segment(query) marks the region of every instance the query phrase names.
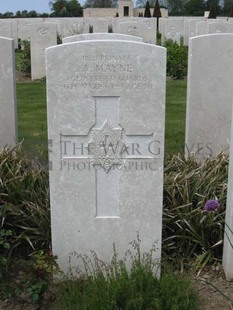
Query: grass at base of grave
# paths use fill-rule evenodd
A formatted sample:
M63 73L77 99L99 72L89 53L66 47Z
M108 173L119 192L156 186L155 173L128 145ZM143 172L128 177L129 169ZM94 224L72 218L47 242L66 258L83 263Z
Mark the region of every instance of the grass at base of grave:
M46 84L43 82L37 82L33 83L17 83L17 97L19 142L23 141L23 148L30 154L35 155L38 153L38 149L47 150L47 122L46 99ZM165 151L167 155L174 153L184 153L185 125L186 92L186 80L167 80L166 99L166 122L165 145Z

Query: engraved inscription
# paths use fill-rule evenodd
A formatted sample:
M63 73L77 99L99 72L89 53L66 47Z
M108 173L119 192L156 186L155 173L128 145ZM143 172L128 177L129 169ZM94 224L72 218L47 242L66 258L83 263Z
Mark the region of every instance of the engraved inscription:
M129 28L128 26L127 32L131 35L135 36L139 35L139 29L135 26L130 26Z
M41 27L37 29L37 31L38 37L43 38L47 36L48 34L48 28L44 27Z
M66 90L87 89L137 89L139 90L152 89L153 87L150 76L146 74L141 74L135 71L135 64L133 60L131 55L122 55L112 54L108 55L98 54L96 55L80 55L80 59L78 67L77 74L73 75L66 76L64 81L61 84L61 88Z

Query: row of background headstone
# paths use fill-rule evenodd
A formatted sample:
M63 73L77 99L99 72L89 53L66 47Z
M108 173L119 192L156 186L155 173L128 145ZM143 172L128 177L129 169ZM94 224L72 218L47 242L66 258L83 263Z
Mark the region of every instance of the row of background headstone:
M161 34L161 40L163 46L166 39L170 39L180 44L182 37L183 39L183 44L188 47L189 39L192 37L206 34L217 33L233 33L233 18L226 19L228 18L214 19L209 19L202 17L170 17L168 18L159 18L159 30Z
M22 40L29 40L31 36L31 27L33 24L44 23L52 23L56 25L57 31L61 38L77 34L88 33L90 32L90 25L94 33L107 32L111 31L115 33L119 32L119 26L121 23L125 23L137 21L141 21L142 29L138 29L134 28L134 24L126 30L127 34L131 35L135 35L135 32L145 32L143 25L146 25L150 29L154 29L156 34L156 18L115 18L27 18L22 19L18 19L0 19L0 36L11 38L13 38L16 43L18 38ZM155 43L154 38L153 36L153 43Z
M91 24L94 33L108 33L109 27L111 21L110 19L96 18L98 19L90 18L83 19L78 18L68 19L52 19L48 18L44 19L39 19L22 19L10 21L0 20L0 35L13 38L15 41L15 46L17 46L18 38L22 40L30 40L31 44L31 76L32 80L43 78L45 75L44 50L50 46L56 45L57 39L57 33L61 34L61 37L65 37L79 33L89 33L89 27ZM156 18L144 18L138 19L117 19L114 24L113 31L114 33L118 33L141 37L143 41L147 43L156 44L157 21ZM17 32L12 26L17 25Z
M22 40L29 40L31 36L31 25L37 23L52 23L56 25L57 31L61 38L77 34L89 33L91 25L93 32L107 32L111 31L115 33L120 32L123 27L119 24L132 22L132 25L123 30L125 34L134 35L144 37L148 31L147 32L143 26L143 24L147 24L147 28L155 30L156 34L156 18L138 18L133 18L56 18L37 18L7 19L9 20L0 19L0 36L4 37L13 38L15 41L15 45L17 48L17 42L18 38ZM217 32L232 32L232 27L231 23L233 19L222 18L213 20L202 17L171 17L167 18L160 18L159 21L159 29L158 29L162 36L162 42L166 39L172 39L179 42L181 36L184 38L184 44L188 46L188 39L193 36ZM154 35L151 43L156 43ZM140 22L142 24L141 28L139 26L136 22ZM144 42L148 42L148 38L145 38ZM217 23L215 26L211 23Z
M147 43L156 44L156 26L157 28L156 18L129 18L125 19L119 18L60 18L31 18L27 19L0 20L0 36L4 37L13 38L15 42L15 47L18 47L18 39L31 41L31 61L32 73L31 71L32 80L39 79L45 76L44 49L57 43L57 32L63 38L72 35L83 33L89 33L91 24L94 33L108 33L110 26L114 33L120 33L140 37ZM159 31L161 34L162 46L166 39L170 39L180 44L182 36L184 45L188 45L189 38L200 34L215 33L233 33L233 27L232 19L227 20L225 19L209 20L202 17L197 18L193 17L169 17L169 18L159 18Z

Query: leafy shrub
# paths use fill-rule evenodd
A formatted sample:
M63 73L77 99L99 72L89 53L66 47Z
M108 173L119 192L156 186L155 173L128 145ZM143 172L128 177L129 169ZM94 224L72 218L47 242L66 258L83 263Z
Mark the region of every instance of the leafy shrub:
M25 40L26 41L22 41L21 44L22 49L16 51L16 70L22 73L27 74L31 74L31 63L30 46L30 42Z
M200 165L191 158L187 160L180 156L175 156L166 160L164 176L164 205L163 228L163 254L168 255L171 259L175 258L196 259L196 266L199 267L222 257L222 249L224 226L228 169L228 159L225 155L221 154L214 159L208 159ZM50 223L48 170L44 170L37 160L31 161L23 154L20 145L12 150L4 149L0 155L0 221L1 225L0 242L0 265L4 267L12 254L23 257L40 250L48 251L50 247ZM216 196L221 204L216 211L205 212L203 208L206 201Z
M36 249L48 249L50 242L50 217L48 191L48 172L44 170L40 164L35 159L33 162L26 157L21 150L20 146L10 150L5 148L0 154L0 202L1 206L0 219L2 232L6 232L3 237L5 241L0 242L0 251L7 259L12 253L12 251L17 249L17 254L25 256Z
M165 47L167 48L167 75L175 79L182 79L187 75L188 57L188 52L187 48L181 45L181 46L171 40L167 40L165 43Z
M200 268L209 263L215 259L221 259L224 228L226 197L227 189L228 167L228 158L223 154L220 155L214 159L209 159L201 164L196 163L192 158L187 160L180 156L175 156L167 162L165 166L164 195L163 234L163 252L171 258L178 257L187 259L196 258L196 267ZM210 199L214 199L216 195L220 204L218 210L209 212L204 211L205 202Z

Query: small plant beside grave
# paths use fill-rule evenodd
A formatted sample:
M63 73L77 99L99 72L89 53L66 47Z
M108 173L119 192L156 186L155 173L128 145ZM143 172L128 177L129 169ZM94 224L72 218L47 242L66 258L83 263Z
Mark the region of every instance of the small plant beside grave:
M4 250L4 256L9 262L12 255L25 256L35 251L35 249L47 249L50 243L50 215L48 193L48 174L36 160L33 162L26 157L19 146L11 150L5 148L0 154L0 214L1 230L0 245Z
M180 156L174 156L167 162L165 170L164 197L163 238L163 253L168 255L169 259L181 261L188 264L191 263L196 269L200 269L209 264L221 261L224 230L225 210L226 202L228 171L228 159L224 154L220 154L217 158L207 160L202 164L198 164L192 158L187 160Z
M21 44L21 48L20 50L16 50L16 70L24 74L29 75L31 74L31 65L30 46L30 42L28 41L22 41Z
M79 260L79 265L84 264L86 272L81 274L79 270L70 274L68 278L63 279L58 288L57 300L55 302L54 309L70 309L90 309L94 310L103 309L135 309L139 310L150 309L168 309L191 310L198 309L197 296L193 290L191 285L191 281L184 277L169 271L164 270L160 280L155 276L158 265L157 261L153 261L153 256L156 249L156 243L149 253L143 253L140 248L140 240L138 235L137 240L131 243L131 249L128 250L123 260L119 260L117 256L117 249L114 248L111 264L103 263L94 252L91 258L73 253L71 259Z
M167 49L167 75L173 78L174 79L182 79L187 76L188 56L188 52L187 47L181 46L171 40L167 40L165 44L165 46Z

